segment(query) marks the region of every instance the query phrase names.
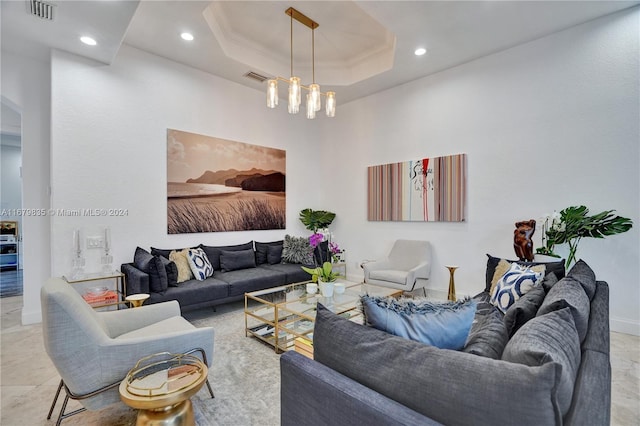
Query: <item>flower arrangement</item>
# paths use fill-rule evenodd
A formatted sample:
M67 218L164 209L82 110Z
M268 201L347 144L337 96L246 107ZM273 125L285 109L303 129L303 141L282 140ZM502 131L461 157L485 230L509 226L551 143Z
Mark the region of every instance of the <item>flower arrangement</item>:
M312 275L312 281L315 282L319 281L327 282L331 282L335 281L340 275L332 270L332 264L329 262L324 262L322 266L323 267L309 268L302 266L303 270Z
M342 251L337 243L331 242L329 244L329 251L331 255L332 259L333 262L336 263L342 260L338 257L341 255Z
M625 232L631 229L633 222L629 219L614 214L615 210L607 210L592 216L588 216L589 210L584 206L572 206L542 218L543 227L542 240L542 247L536 248L536 253L560 258L554 251L555 245L567 243L569 247L569 254L566 261L567 270L574 261L575 263L578 245L581 239L587 237L600 238Z

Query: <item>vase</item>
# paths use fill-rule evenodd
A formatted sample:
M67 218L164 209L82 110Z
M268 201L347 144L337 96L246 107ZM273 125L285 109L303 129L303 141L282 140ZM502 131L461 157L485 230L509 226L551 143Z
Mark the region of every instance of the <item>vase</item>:
M319 280L318 280L320 291L323 297L329 298L333 296L334 284L334 282L326 282Z
M457 266L445 266L449 269L450 275L450 277L448 293L448 299L449 301L453 301L455 302L457 300L455 288L454 276L455 270L459 267Z

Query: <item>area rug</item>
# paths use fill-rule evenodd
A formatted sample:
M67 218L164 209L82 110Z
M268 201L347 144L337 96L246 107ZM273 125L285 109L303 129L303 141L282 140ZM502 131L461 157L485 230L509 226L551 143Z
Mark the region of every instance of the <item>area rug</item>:
M212 400L204 387L192 400L197 426L220 425L228 426L243 425L276 426L280 424L280 387L279 356L275 353L272 347L252 337L245 337L244 326L244 302L237 302L218 307L215 313L211 308L183 313L184 317L197 327L210 326L214 328L214 355L208 376L215 395Z

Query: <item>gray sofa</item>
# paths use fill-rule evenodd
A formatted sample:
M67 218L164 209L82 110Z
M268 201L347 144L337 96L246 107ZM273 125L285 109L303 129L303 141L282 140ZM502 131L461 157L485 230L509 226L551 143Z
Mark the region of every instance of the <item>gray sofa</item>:
M121 271L125 274L127 295L145 293L151 295L145 304L151 304L173 300L178 301L183 311L218 305L243 299L244 293L309 280L311 276L301 268L302 264L283 263L277 249L274 256L268 257L269 247L279 247L281 253L283 241L276 241L265 243L251 241L244 244L228 246L197 246L204 250L214 269L214 275L201 281L195 278L178 284L170 282L163 274L171 275L169 257L171 249L151 248L148 261L143 267L140 261L121 265ZM232 266L221 264L221 256L228 252L245 253L249 252L254 262L237 262ZM142 249L138 248L136 252L136 258ZM157 263L158 267L148 266Z
M342 318L319 306L314 333L314 361L292 351L281 356L281 425L428 425L435 424L458 425L610 425L611 379L609 336L609 295L607 283L595 280L595 276L584 262L580 262L559 282L554 274L544 288L541 302L520 304L518 313L505 314L502 320L509 319L520 323L496 357L480 356L466 347L460 351L444 350L395 336ZM467 344L483 330L484 319L494 314L485 303L489 295L485 291L477 296L478 310Z

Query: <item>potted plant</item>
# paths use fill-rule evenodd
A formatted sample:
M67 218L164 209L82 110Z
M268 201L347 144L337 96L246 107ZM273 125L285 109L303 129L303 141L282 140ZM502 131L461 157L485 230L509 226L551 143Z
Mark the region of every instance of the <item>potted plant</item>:
M314 233L317 233L318 229L326 228L332 223L335 218L336 214L334 213L322 210L313 210L308 208L301 210L299 218L301 222L305 225L306 228Z
M608 210L592 216L588 216L589 210L584 206L571 206L544 218L543 223L542 247L536 249L536 253L557 257L561 257L553 252L556 244L569 243L569 254L566 261L567 270L576 259L576 253L580 240L585 237L600 238L625 232L632 228L632 223L630 219L612 214L616 210Z
M303 270L312 275L312 281L317 282L321 292L324 297L331 297L333 294L333 285L336 280L340 275L332 270L332 264L329 262L324 262L323 265L315 268L310 268L302 266Z

